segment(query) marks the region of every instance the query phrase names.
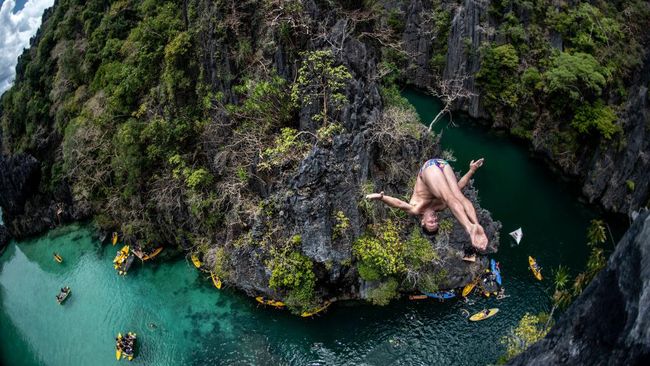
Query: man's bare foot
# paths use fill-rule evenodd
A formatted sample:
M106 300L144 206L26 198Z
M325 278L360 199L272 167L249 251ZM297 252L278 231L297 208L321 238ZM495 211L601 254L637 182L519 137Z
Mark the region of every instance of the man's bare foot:
M474 224L470 229L470 238L473 246L479 250L485 250L487 247L488 239L482 227L478 224Z
M471 254L469 255L465 255L462 259L463 261L472 262L476 262L476 256L475 254Z

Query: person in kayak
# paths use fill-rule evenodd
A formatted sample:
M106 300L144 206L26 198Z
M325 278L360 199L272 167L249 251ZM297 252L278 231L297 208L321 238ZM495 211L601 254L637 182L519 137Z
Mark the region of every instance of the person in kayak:
M483 228L479 223L472 203L460 192L467 184L477 169L483 165L484 159L480 157L477 161L472 160L469 165L469 170L458 182L452 169L447 161L442 159L431 159L424 163L418 174L409 204L397 198L386 196L384 192L368 194L365 199L381 201L391 207L400 209L411 215L420 216L422 229L430 236L438 231L439 225L437 212L449 207L453 214L469 235L473 247L479 250L486 250L488 240Z

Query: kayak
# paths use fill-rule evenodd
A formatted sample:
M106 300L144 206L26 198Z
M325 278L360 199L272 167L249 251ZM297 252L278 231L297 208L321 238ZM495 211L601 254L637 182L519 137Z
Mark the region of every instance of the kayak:
M135 341L137 337L135 333L129 332L128 335L133 338L133 346L131 354L125 353L128 360L131 361L134 357L135 345Z
M532 270L533 274L536 279L541 281L543 278L541 273L541 269L533 257L529 256L528 258L530 269Z
M62 263L62 257L58 254L54 253L54 260L59 263Z
M126 275L131 266L133 262L135 257L133 253L130 253L124 261L118 267L118 273L121 275Z
M122 351L120 346L119 345L122 339L122 337L121 333L118 333L116 344L116 359L119 360L121 359L122 355Z
M423 294L419 295L409 295L409 300L420 300L427 299L428 297L427 295Z
M485 311L485 310L480 312L473 315L468 319L471 321L479 321L484 320L493 316L500 311L499 310L498 308L492 308L488 310L487 315Z
M255 298L258 302L264 305L267 305L272 306L278 308L282 308L286 305L283 302L274 300L268 300L260 296L259 296Z
M115 246L118 240L118 234L115 232L113 232L112 235L112 245Z
M496 282L500 287L502 284L502 280L500 272L500 270L497 265L495 260L493 259L491 259L490 266L491 264L491 269L492 273L494 273L496 277Z
M117 254L114 260L112 261L117 265L121 264L126 258L129 253L129 246L127 245L125 245Z
M202 264L197 255L196 254L192 254L191 257L191 259L193 263L196 268L200 268Z
M64 289L65 291L60 292L59 295L56 296L57 302L61 305L69 296L71 292L71 290L70 288L66 286Z
M131 348L131 353L127 353L126 349L122 352L124 352L124 357L126 357L126 359L130 361L133 360L133 356L135 355L135 341L137 338L136 334L130 332L126 334L133 339L133 345Z
M303 312L301 315L301 317L310 317L328 308L331 304L331 302L330 301L326 301L323 306L320 307L308 312Z
M452 291L437 291L439 292L430 293L426 293L426 296L442 300L447 299L453 298L457 295Z
M163 249L163 247L158 247L160 248L156 248L152 253L144 255L141 259L144 261L152 259L158 255Z
M211 276L213 283L217 289L221 289L222 285L222 283L219 277L215 275L215 274L211 272Z
M474 281L465 286L462 291L462 295L463 297L467 297L472 291L475 287L477 283L478 282Z

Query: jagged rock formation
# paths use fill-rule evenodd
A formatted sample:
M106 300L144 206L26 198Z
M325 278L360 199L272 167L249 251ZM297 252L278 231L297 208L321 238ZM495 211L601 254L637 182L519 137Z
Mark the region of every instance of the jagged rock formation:
M610 257L606 268L601 271L551 329L546 337L509 362L508 365L647 365L650 361L650 302L648 298L650 291L650 212L646 211L639 216L618 244L615 251Z

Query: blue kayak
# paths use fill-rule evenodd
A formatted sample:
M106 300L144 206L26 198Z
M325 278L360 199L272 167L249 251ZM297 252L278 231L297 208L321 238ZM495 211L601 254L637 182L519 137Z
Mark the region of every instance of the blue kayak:
M443 300L444 299L448 299L453 298L457 295L452 291L437 291L439 292L429 293L424 293L429 297Z
M497 285L498 284L500 287L502 284L502 280L499 268L497 268L496 261L493 259L492 258L490 263L491 267L491 270L494 275L495 273Z

